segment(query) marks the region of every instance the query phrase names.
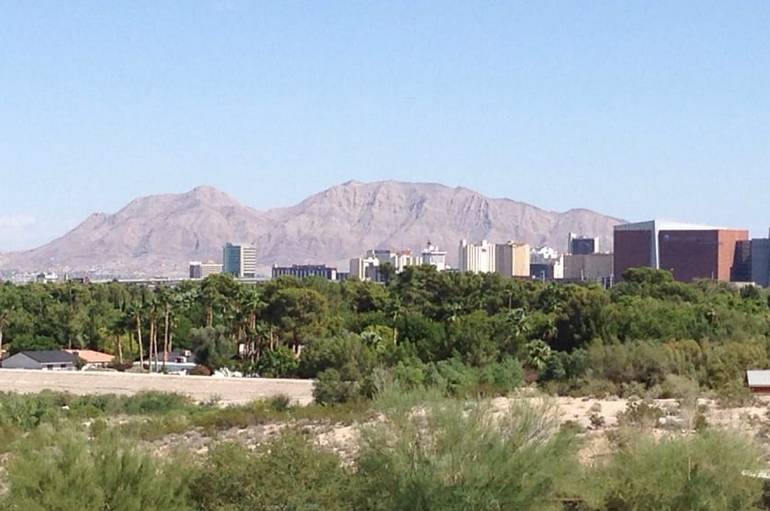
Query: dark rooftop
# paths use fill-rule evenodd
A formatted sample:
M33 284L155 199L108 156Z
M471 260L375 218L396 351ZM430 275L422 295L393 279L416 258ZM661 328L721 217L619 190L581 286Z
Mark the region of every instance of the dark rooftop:
M45 351L23 351L22 354L40 363L50 364L55 363L59 364L64 363L75 363L75 356L65 351L51 350L47 350Z

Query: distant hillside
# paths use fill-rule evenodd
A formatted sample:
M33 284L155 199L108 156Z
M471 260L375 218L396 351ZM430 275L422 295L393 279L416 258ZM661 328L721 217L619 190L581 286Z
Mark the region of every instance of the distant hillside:
M604 247L611 247L612 227L621 220L583 209L570 210L564 213L552 212L508 199L491 199L471 190L434 184L392 182L363 183L351 181L323 191L292 207L258 211L211 187L199 187L187 193L158 195L136 199L115 214L95 213L67 234L39 248L0 256L0 269L110 272L127 275L184 275L189 260L221 259L221 247L227 240L255 243L261 265L319 262L347 268L347 259L369 248L382 247L419 249L429 240L448 251L450 264L457 262L456 248L460 239L502 241L512 239L565 250L569 232L600 237Z

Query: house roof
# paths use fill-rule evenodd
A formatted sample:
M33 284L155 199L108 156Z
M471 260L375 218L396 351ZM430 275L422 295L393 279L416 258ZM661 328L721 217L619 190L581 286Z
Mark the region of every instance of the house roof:
M85 362L93 364L102 363L111 363L114 357L109 354L93 350L85 349L70 349L66 350L63 350L79 358Z
M770 387L770 370L750 370L746 371L748 384L751 387Z
M45 351L24 351L20 353L40 363L44 363L48 364L55 363L61 364L62 363L74 363L75 358L72 354L65 351L53 350L49 350Z

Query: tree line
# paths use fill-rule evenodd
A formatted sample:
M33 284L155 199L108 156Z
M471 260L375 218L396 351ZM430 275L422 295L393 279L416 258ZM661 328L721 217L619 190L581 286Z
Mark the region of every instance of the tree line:
M0 285L0 345L12 353L27 349L88 348L114 353L117 366L136 361L160 371L173 349L193 349L198 363L211 370L226 366L265 376L325 377L351 385L333 392L365 393L368 378L382 368L408 383L442 382L455 390L498 382L503 376L483 376L484 371L519 372L526 378L553 385L563 392L585 387L620 392L663 386L671 373L703 387L737 385L745 369L770 365L770 294L759 287L738 288L714 281L676 282L668 272L643 268L629 270L622 281L609 290L590 284L566 284L506 279L499 276L435 271L432 267L412 267L390 277L387 285L359 281L331 282L316 278L299 280L287 276L261 284L242 284L226 275L213 275L201 281L188 281L175 286L145 286L114 283L99 284L61 283L54 284Z

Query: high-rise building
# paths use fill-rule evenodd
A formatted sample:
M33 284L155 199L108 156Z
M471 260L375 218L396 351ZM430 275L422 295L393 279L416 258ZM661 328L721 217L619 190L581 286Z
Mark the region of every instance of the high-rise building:
M570 232L569 237L569 253L575 255L584 255L598 253L599 251L599 238L578 236Z
M274 266L272 269L272 278L275 279L284 276L292 276L297 278L318 277L325 279L334 281L337 280L337 269L332 267L328 267L324 265L293 265L289 267L282 267Z
M447 269L446 260L446 251L441 251L438 247L433 245L430 241L428 241L426 247L421 254L422 264L434 266L439 271L443 271Z
M420 258L413 255L411 250L402 250L391 256L391 261L394 266L397 273L402 272L406 267L411 266L419 266L421 263Z
M638 223L617 225L614 229L614 265L615 279L620 280L627 269L637 267L649 267L671 271L675 279L681 281L690 281L698 278L730 281L735 270L737 243L748 239L748 231L744 230L665 222L654 220Z
M223 253L223 272L233 275L237 278L255 278L257 269L257 255L255 246L240 243L236 244L228 243L224 246Z
M470 243L465 240L461 240L459 247L459 262L458 266L460 271L475 273L491 273L495 271L496 256L495 253L495 245L483 239L480 244L476 244Z
M349 278L358 280L379 282L381 280L379 270L380 264L380 260L375 257L361 257L350 259L350 267Z
M203 279L213 274L222 273L223 265L212 261L205 262L195 261L189 262L189 277L192 279Z
M770 238L757 238L751 240L750 246L751 256L751 281L764 287L770 287Z
M504 244L494 244L495 272L505 277L525 277L530 275L530 246L526 244L510 241Z

